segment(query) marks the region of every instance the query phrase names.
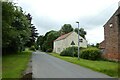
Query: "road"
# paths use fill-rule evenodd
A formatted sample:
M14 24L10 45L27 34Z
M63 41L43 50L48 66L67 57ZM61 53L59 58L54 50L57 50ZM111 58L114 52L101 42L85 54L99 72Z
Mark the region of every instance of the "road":
M31 77L36 78L110 78L110 77L104 74L97 72L91 70L87 68L85 68L81 66L76 65L62 60L47 54L43 52L42 52L37 51L33 53L32 58L32 66L33 76ZM97 68L97 65L96 66Z

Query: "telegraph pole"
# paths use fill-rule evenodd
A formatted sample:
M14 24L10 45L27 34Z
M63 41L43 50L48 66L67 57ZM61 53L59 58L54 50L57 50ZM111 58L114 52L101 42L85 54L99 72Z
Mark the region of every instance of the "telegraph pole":
M76 22L78 25L78 61L80 58L80 50L79 47L80 49L80 44L79 33L79 22L78 21Z

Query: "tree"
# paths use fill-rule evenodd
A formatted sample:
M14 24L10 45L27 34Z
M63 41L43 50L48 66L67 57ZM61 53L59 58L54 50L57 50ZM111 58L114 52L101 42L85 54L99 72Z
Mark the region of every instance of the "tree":
M97 44L88 44L88 47L94 47L99 48L100 43L95 43Z
M62 35L70 32L74 30L73 29L71 25L72 24L64 24L60 30L60 34Z
M28 19L27 18L25 13L23 13L22 8L17 6L12 2L2 2L2 42L3 40L2 49L3 53L7 53L9 52L14 53L18 51L22 51L24 49L25 45L29 39L31 34L30 25L32 24L30 24Z
M80 28L79 31L79 35L85 39L86 39L85 36L87 33L88 32L84 31L84 28ZM75 28L75 31L78 35L78 28Z
M38 36L38 34L36 28L33 24L31 24L32 17L31 16L29 12L26 16L30 24L30 28L29 26L31 32L30 37L27 43L26 44L27 47L30 47L34 45L35 46L36 46L35 41Z
M31 39L30 38L31 42L31 45L34 45L35 41L38 36L37 30L36 30L35 26L31 26L31 37L30 35Z
M52 31L47 32L44 37L44 42L42 46L42 50L45 51L51 52L53 49L53 44L54 40L60 36L59 32L55 31L52 30Z
M96 43L96 47L99 48L100 43Z
M42 46L44 42L44 37L45 36L41 35L37 38L36 45L38 49L40 45L40 47L41 51L42 50Z
M32 17L30 13L29 12L26 16L30 23L31 23L32 19Z

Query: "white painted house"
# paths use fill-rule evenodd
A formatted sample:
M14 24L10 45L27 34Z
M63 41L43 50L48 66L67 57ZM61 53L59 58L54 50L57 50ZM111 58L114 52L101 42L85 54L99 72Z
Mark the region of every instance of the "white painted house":
M58 53L60 53L65 49L69 47L72 47L71 42L72 44L72 40L75 44L74 46L78 46L78 34L77 33L73 31L73 32L68 33L61 36L57 38L54 42L54 47L53 52ZM86 40L80 36L79 35L80 39L80 47L82 47L87 48L87 40Z

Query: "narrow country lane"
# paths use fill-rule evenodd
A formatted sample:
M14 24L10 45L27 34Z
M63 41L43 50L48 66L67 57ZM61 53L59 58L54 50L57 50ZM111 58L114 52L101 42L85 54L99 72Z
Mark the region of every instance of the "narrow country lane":
M43 52L42 52L37 51L33 53L32 62L33 79L34 78L110 78L110 77L104 74L97 72L91 70L77 65L67 62L52 56L47 54ZM96 66L97 68L97 65Z

